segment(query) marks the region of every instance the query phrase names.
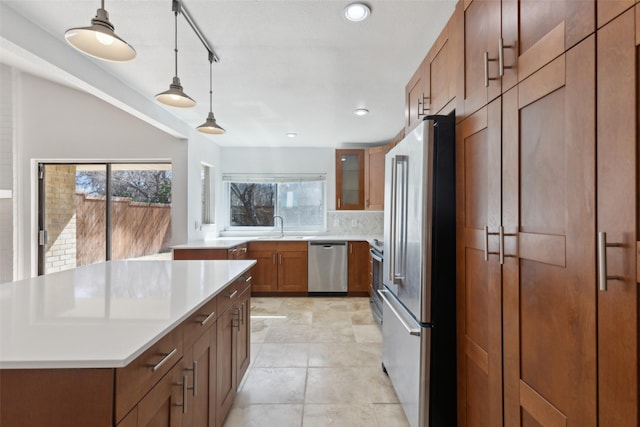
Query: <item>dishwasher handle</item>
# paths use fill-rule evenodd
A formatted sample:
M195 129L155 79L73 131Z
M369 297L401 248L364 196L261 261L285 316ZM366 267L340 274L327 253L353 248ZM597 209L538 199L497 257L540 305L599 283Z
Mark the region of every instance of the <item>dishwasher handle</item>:
M322 246L325 248L330 248L336 246L346 246L346 242L337 242L318 241L314 242L309 242L309 246Z

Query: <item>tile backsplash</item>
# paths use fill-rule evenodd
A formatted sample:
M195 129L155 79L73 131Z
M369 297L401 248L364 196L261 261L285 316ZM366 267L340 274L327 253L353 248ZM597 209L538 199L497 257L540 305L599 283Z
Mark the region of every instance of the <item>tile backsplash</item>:
M384 211L329 211L327 214L327 233L331 235L345 234L346 235L364 235L381 236L383 233L383 221Z

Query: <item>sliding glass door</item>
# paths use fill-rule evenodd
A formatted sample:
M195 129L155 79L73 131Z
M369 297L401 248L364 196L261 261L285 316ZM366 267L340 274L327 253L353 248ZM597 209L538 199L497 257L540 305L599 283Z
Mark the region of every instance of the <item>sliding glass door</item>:
M39 261L38 274L45 274L112 259L170 259L169 241L171 226L171 165L160 163L110 163L96 164L39 164L39 175Z

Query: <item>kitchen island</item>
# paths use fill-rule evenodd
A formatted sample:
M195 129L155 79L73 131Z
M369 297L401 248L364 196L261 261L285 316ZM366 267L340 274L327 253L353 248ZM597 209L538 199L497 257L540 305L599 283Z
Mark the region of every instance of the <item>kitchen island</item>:
M207 425L221 425L232 402L238 385L249 364L250 270L256 261L111 261L20 281L0 285L0 425L33 425L132 426L145 425L156 418L166 420L169 425L191 424L205 418Z

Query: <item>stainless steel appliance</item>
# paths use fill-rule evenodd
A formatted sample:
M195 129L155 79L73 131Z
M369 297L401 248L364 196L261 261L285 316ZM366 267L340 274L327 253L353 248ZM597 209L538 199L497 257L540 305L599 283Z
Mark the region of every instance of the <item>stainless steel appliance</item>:
M347 261L347 245L346 241L310 241L308 248L308 293L343 294L347 292L348 278Z
M455 154L454 116L429 116L385 156L385 187L383 289L380 294L383 298L383 367L389 375L409 422L412 427L456 426L456 415L455 228Z
M372 313L375 319L380 323L382 323L382 305L383 303L382 298L378 292L383 289L383 259L384 249L383 242L375 238L370 244L371 266L371 296L370 301Z

